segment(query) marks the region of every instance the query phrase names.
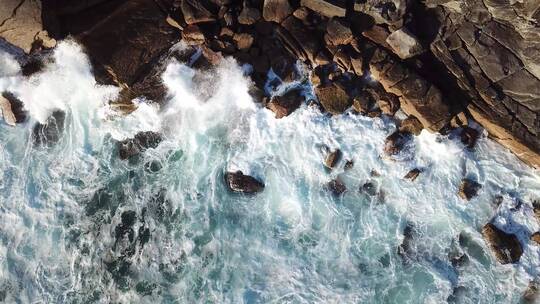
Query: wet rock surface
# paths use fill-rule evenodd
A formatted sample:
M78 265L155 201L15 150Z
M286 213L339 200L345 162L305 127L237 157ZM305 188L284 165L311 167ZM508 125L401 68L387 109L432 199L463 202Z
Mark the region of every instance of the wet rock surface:
M25 1L16 9L18 2L9 0L0 12L1 26L27 29L33 37L23 37L16 32L0 33L7 41L24 49L37 51L54 44L45 37L63 38L70 34L85 46L93 65L99 82L119 85L131 91L125 100L141 95L159 102L166 97L158 76L160 62L167 58L168 49L179 40L206 47L220 55L232 55L241 63L248 63L255 67L251 77L261 89L270 66L284 82L293 79L292 66L297 58L312 67L334 64L340 71L321 78L315 89L322 105L331 114L341 113L354 103L358 112L374 118L382 114L394 115L399 109L417 118L425 129L436 132L452 122L459 113L465 113L485 128L491 137L512 150L522 159L533 166L540 165L539 81L540 77L540 39L538 28L539 4L514 2L480 4L473 1L427 1L420 3L401 1L357 1L348 5L347 1L305 0L299 1L277 0L233 2L229 1L169 1L165 0L105 1L99 0L74 4L64 1L39 2ZM354 99L369 91L377 109L368 108L364 98ZM466 128L466 146L473 147L475 135ZM375 86L364 80L371 78L380 83ZM375 88L384 94L373 94Z
M481 189L481 185L475 181L471 179L466 178L461 181L461 183L459 189L458 194L462 199L466 200L470 200L477 195L478 191Z
M162 136L158 133L149 131L137 133L132 139L127 139L118 143L119 155L120 159L128 159L141 153L150 148L156 148L160 144L162 140Z
M482 234L486 242L489 246L496 258L499 263L503 264L514 263L518 262L523 252L521 244L516 236L505 232L496 227L494 224L488 223L482 229Z
M44 124L38 123L34 126L32 135L33 137L34 145L39 146L51 146L58 142L61 138L64 130L64 128L66 113L58 110L53 112L51 116L47 120Z
M225 178L227 185L231 191L239 193L252 194L260 192L264 190L265 185L254 177L248 175L244 175L241 170L234 172L228 172L225 174Z

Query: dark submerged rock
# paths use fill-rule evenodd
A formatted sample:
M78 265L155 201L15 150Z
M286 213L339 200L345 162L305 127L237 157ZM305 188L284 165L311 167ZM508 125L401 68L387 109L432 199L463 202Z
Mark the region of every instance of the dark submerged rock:
M461 182L458 194L461 198L465 200L469 200L476 196L481 187L481 185L475 181L471 179L465 178Z
M421 170L417 168L415 168L411 170L404 176L404 179L407 179L411 181L415 181L421 172Z
M412 138L411 134L407 132L403 132L397 131L390 135L386 138L384 147L384 151L386 155L391 156L399 154L403 149L406 145Z
M124 160L137 155L141 153L150 148L155 148L161 143L162 139L161 135L158 133L150 131L142 132L136 134L134 138L125 140L118 143L119 153L120 158Z
M341 159L342 155L342 153L340 149L337 149L327 154L324 164L326 168L330 169L330 170L334 168Z
M484 226L482 230L482 234L487 244L488 244L499 263L504 264L512 263L516 263L519 261L523 251L521 244L518 239L514 234L510 234L503 231L498 228L492 223L489 223Z
M33 129L33 138L35 146L51 146L59 141L63 133L66 114L62 111L54 111L50 117L47 120L45 124L37 123L36 124Z
M333 195L337 196L340 196L345 193L347 189L346 186L340 178L337 178L332 180L327 184L327 188Z
M251 176L245 175L240 170L235 172L227 172L225 175L225 179L228 187L231 191L239 193L251 194L261 192L264 190L265 186L263 183Z
M475 145L479 136L479 132L477 130L470 127L465 126L461 131L460 136L461 141L467 148L472 149Z
M268 109L275 113L275 117L279 119L289 115L293 112L300 107L304 99L301 94L300 90L291 90L281 96L275 96L270 100L266 106Z

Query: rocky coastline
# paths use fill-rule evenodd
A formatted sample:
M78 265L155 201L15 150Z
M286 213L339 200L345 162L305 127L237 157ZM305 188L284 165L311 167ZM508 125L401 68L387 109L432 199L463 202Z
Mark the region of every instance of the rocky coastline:
M475 124L481 125L493 139L509 149L530 166L540 169L540 3L536 1L515 2L459 0L427 0L423 1L387 0L346 1L334 0L148 0L114 1L94 0L78 2L66 1L8 1L0 10L0 37L16 48L23 64L23 72L29 75L39 70L43 56L60 40L71 37L83 45L92 63L97 83L113 84L123 89L119 98L110 102L124 112L134 110L131 99L142 96L157 103L166 102L166 93L160 78L165 63L171 56L185 62L200 50L201 54L192 65L200 69L210 69L225 56L232 56L241 64L252 66L252 94L254 101L274 112L277 119L287 116L308 101L294 89L280 96L265 96L264 86L270 69L285 83L301 77L295 67L298 61L307 67L321 111L337 116L351 108L359 115L377 117L382 115L393 116L401 110L409 117L398 121L399 129L387 138L384 150L389 156L398 153L409 138L425 130L445 134L457 131L465 147L472 149L480 134ZM501 264L519 261L522 250L517 238L488 223L481 231ZM225 180L236 193L253 193L264 191L263 183L239 171L226 173ZM125 159L160 143L159 134L142 135L121 143L121 158ZM20 101L8 92L2 92L0 107L6 122L13 125L25 120ZM482 185L464 178L459 194L465 201L474 197ZM39 125L36 132L37 144L49 142L47 126ZM337 178L327 185L335 195L341 195L347 189ZM329 152L325 165L331 170L340 156L340 150ZM170 47L181 41L190 46L188 51L178 52ZM405 178L414 181L422 171L414 168ZM365 184L361 189L373 196L373 185ZM64 118L55 118L55 126L61 128ZM407 255L406 237L401 251Z
M0 12L0 36L34 58L39 58L42 51L54 46L57 40L71 36L84 46L92 62L98 83L114 84L125 88L117 102L129 109L130 99L142 95L155 102L162 102L165 96L159 77L161 67L158 63L171 56L170 47L181 40L202 50L203 56L196 65L205 69L218 62L221 56L233 56L240 63L248 63L253 67L254 99L275 112L278 118L288 115L300 105L302 97L289 95L269 100L262 91L270 67L285 83L298 77L293 66L299 59L312 71L311 79L323 111L338 115L352 106L359 113L370 116L393 115L400 109L407 114L416 117L427 131L444 133L456 128L464 128L464 137L471 137L469 122L473 121L481 125L493 139L511 150L526 163L536 168L540 167L540 30L540 4L536 1L525 1L508 4L495 1L443 0L414 1L398 0L345 1L333 0L257 0L247 1L219 0L185 0L87 1L74 3L69 1L22 1L8 0Z

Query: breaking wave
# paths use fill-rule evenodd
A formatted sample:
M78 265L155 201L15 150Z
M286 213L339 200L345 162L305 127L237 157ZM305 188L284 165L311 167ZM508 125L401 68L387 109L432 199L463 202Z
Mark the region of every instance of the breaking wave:
M457 138L424 132L413 140L410 159L396 161L383 157L384 138L396 128L393 122L385 117L373 119L348 113L331 117L306 104L286 118L276 120L271 112L251 100L246 70L227 58L215 69L204 73L172 60L162 76L171 100L162 107L139 100L137 110L126 116L116 115L107 103L118 95L118 87L96 85L88 60L78 45L70 41L58 44L43 72L23 78L17 61L8 54L0 53L0 91L9 91L22 100L31 118L14 128L0 123L0 298L9 303L442 303L516 303L540 270L540 248L529 241L528 235L540 229L530 202L540 196L540 177L514 156L483 136L473 152L466 149ZM492 219L499 228L517 234L525 249L519 264L499 265L480 236L481 227ZM132 137L139 131L159 131L165 139L158 147L128 161L119 159L117 141ZM66 113L64 128L58 142L50 146L34 146L32 136L35 122L44 123L56 109ZM265 182L265 191L254 196L233 195L224 185L224 172L238 169ZM483 185L477 197L466 203L456 195L462 177L473 178ZM323 165L325 147L343 151L342 161L330 173ZM328 182L339 176L348 190L338 198L325 190ZM424 170L415 182L402 178L413 167ZM413 229L407 235L407 254L397 254L407 226ZM369 181L377 195L358 190ZM452 256L468 256L464 263L452 265ZM355 162L352 170L343 169L346 159ZM312 94L309 84L304 84L304 94Z

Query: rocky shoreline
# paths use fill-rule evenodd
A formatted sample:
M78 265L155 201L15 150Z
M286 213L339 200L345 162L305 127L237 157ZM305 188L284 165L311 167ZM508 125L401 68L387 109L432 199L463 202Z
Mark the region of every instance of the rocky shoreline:
M444 133L455 128L465 127L463 137L470 137L474 131L467 127L472 120L479 123L493 139L511 150L526 163L536 168L540 167L540 35L540 4L532 0L501 5L495 1L470 1L430 0L422 2L399 0L344 1L334 0L261 0L243 1L221 0L183 0L89 1L74 3L67 1L21 1L9 0L0 11L0 37L36 57L45 49L53 47L56 41L71 36L84 45L94 67L98 83L114 84L124 88L118 103L128 110L131 98L142 96L159 103L166 95L158 77L162 68L158 63L171 56L170 47L180 40L202 49L203 56L197 67L207 68L218 62L221 56L234 56L239 63L248 63L253 67L254 99L275 112L278 118L288 115L302 103L301 96L288 95L270 100L264 96L263 88L270 67L285 83L298 77L293 66L299 59L312 70L312 82L323 110L337 115L352 106L359 113L370 116L393 115L400 109L419 120L426 130Z
M160 78L166 59L173 57L185 62L200 52L193 66L203 70L210 69L225 56L233 56L239 63L251 65L252 93L254 100L274 112L277 118L288 116L306 102L305 97L293 89L280 96L265 96L265 86L270 68L283 83L298 80L301 76L296 67L299 60L311 71L310 76L321 110L332 115L340 114L352 107L358 114L372 117L393 116L401 109L409 117L398 122L399 129L387 138L384 150L389 156L397 154L411 137L425 129L446 134L452 131L458 132L464 145L471 150L480 134L474 123L480 124L492 138L511 150L526 163L536 168L540 167L540 49L540 3L498 4L494 2L427 0L422 3L402 0L336 1L310 0L256 0L248 1L216 0L179 0L87 1L74 4L68 1L10 1L0 10L0 37L22 50L23 74L28 75L40 70L43 55L59 40L70 36L83 45L90 58L98 84L115 84L122 89L119 99L110 102L125 113L134 110L131 99L142 96L157 103L165 102L166 93ZM488 223L482 231L499 261L503 264L517 262L523 251L517 238ZM120 158L126 159L161 142L160 135L150 132L120 143ZM263 183L239 171L226 173L225 181L234 192L255 193L264 190ZM20 100L3 91L0 104L6 122L13 125L25 120ZM465 201L474 197L482 185L464 178L459 194ZM36 125L36 144L44 144L55 139L46 125ZM327 185L336 196L347 190L337 178ZM325 164L331 171L340 155L338 151L329 151ZM181 40L191 47L181 52L170 48ZM421 173L421 169L413 169L404 178L414 181ZM376 195L373 185L367 183L361 188L370 195ZM54 128L63 128L63 116L54 119Z

